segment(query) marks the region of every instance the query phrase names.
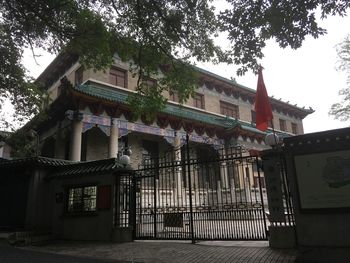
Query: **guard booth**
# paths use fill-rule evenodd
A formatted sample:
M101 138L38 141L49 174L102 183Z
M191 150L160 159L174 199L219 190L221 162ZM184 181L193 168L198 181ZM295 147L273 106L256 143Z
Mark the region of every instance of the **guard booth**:
M0 196L0 207L3 212L0 216L0 228L14 233L12 242L29 244L44 239L89 240L112 241L120 242L125 241L132 241L132 229L130 223L130 190L131 183L125 181L124 178L132 178L133 171L114 158L83 162L75 162L43 157L32 157L23 159L5 160L0 162L1 173Z

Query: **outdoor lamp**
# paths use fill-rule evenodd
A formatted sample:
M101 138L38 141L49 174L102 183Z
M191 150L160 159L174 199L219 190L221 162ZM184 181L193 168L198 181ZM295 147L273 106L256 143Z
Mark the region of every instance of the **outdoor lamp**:
M130 157L127 155L122 155L119 159L120 163L124 165L125 166L129 165L131 161L130 162Z
M124 165L125 166L129 165L131 162L130 156L132 153L131 149L132 148L128 147L125 149L121 151L124 152L120 157L119 159L120 163Z
M265 143L270 146L273 147L279 144L280 140L279 136L277 134L273 133L270 133L265 136Z

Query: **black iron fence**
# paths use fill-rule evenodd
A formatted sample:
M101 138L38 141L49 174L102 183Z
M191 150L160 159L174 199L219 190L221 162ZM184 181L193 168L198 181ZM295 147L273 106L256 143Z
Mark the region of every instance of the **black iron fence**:
M283 155L281 156L279 164L283 204L285 212L285 219L277 221L269 219L269 214L265 179L260 158L251 155L241 147L235 147L216 150L210 147L197 146L191 148L186 145L165 154L162 158L153 159L146 155L140 168L131 175L124 175L117 178L118 193L116 197L116 216L115 225L119 227L133 227L134 239L168 239L199 240L267 240L269 225L281 226L286 225L294 225L294 217Z
M265 207L267 202L264 179L258 168L258 159L251 156L240 147L216 150L210 147L198 147L190 148L186 146L167 154L163 158L155 159L147 158L140 169L135 172L135 219L134 224L135 238L142 239L178 239L203 240L258 240L267 238L267 225L265 215Z

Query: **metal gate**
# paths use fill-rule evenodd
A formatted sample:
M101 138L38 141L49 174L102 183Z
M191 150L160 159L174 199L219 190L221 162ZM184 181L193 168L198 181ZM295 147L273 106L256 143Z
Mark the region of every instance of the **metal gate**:
M157 159L144 158L144 162L142 168L136 171L134 178L134 206L133 226L135 239L167 239L200 240L267 240L267 221L265 215L265 208L267 204L265 185L263 175L259 169L259 161L257 157L252 157L240 147L218 150L208 147L198 147L191 149L187 145L174 151L163 158Z

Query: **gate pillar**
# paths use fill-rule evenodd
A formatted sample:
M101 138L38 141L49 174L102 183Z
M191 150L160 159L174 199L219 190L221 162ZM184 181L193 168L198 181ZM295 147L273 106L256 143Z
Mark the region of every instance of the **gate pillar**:
M264 175L266 182L267 197L269 210L268 215L268 220L270 221L269 232L269 243L272 248L294 248L296 244L295 228L293 210L292 210L287 181L283 156L281 151L275 150L268 150L263 152L263 159Z

